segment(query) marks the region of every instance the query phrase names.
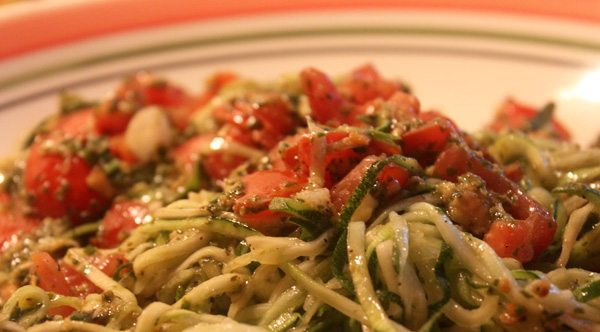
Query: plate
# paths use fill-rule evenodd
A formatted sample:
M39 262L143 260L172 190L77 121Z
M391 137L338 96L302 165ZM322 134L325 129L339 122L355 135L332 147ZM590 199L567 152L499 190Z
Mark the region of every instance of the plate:
M167 2L117 1L59 1L13 3L0 8L0 34L5 42L0 51L0 139L5 143L0 148L1 156L14 151L37 122L57 110L57 94L63 90L73 90L88 98L99 99L114 87L122 76L141 70L149 70L187 87L192 92L200 90L204 77L217 70L228 69L257 80L268 80L312 65L332 75L342 74L365 63L373 63L387 78L396 78L408 83L424 108L443 111L466 130L476 130L489 122L496 107L508 96L529 104L542 106L549 101L556 102L558 116L574 134L576 140L585 145L597 139L600 102L600 14L593 1L582 1L575 4L557 1L531 2L501 1L485 5L472 0L449 2L439 0L354 2L332 1L259 1L243 4L227 0L214 5L180 0Z

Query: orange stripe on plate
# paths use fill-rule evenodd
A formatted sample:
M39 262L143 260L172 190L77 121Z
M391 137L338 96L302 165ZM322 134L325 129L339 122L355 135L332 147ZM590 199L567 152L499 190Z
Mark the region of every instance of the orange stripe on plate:
M9 17L0 22L0 39L3 43L0 47L0 60L49 47L108 34L170 24L253 14L268 14L309 10L354 9L383 9L387 8L400 9L404 8L417 9L456 10L510 13L561 18L596 23L600 24L600 1L590 0L498 0L492 1L470 0L319 0L253 0L249 1L231 0L204 1L200 0L106 0L92 1L70 2L66 5L33 12L28 14Z

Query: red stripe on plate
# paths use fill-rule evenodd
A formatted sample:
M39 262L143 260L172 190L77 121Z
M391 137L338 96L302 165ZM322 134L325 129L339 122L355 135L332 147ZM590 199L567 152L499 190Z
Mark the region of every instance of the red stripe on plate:
M0 39L2 43L0 50L0 60L58 45L113 33L198 20L214 19L252 14L267 14L310 10L341 9L382 9L389 8L400 9L404 8L419 9L481 11L521 14L552 17L596 23L600 24L600 1L590 0L498 0L492 1L470 0L289 0L253 0L249 1L231 0L204 1L189 0L87 0L89 1L71 2L41 10L34 10L28 13L9 16L0 21ZM6 6L18 6L23 4L16 3Z

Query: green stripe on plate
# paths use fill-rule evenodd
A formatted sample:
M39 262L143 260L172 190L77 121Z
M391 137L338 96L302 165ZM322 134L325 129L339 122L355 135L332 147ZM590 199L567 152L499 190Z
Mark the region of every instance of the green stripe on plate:
M202 47L240 42L287 38L332 36L359 35L407 35L432 37L436 36L466 38L475 38L529 43L539 45L553 46L590 51L600 52L600 43L563 38L508 32L485 31L464 29L446 28L406 27L339 27L335 28L302 29L283 31L272 31L243 34L211 38L193 39L181 42L177 42L151 46L99 56L94 56L70 63L53 66L6 79L0 82L0 91L35 80L58 74L62 72L78 69L89 66L155 53L160 53L189 48Z

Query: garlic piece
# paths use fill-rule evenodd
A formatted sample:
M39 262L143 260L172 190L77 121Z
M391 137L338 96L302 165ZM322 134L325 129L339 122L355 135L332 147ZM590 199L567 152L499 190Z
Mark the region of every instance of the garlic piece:
M142 163L150 160L157 155L157 153L161 147L165 147L170 145L173 139L173 130L166 114L161 108L154 106L150 106L142 109L137 112L131 120L127 127L125 134L125 144L129 149Z

